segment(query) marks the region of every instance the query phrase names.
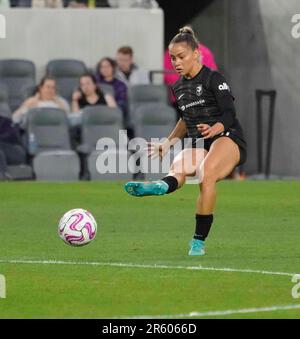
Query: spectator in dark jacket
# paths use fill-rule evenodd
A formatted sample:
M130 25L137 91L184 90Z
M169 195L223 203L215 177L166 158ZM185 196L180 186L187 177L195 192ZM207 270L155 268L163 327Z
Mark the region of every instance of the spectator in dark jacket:
M126 85L115 77L116 71L116 64L114 60L108 57L101 59L97 66L96 74L97 81L101 88L101 84L109 85L114 88L115 99L119 107L123 110L127 107L127 90Z
M116 78L116 64L114 60L110 58L106 57L101 59L98 64L96 68L96 75L97 81L100 87L104 84L104 85L108 85L112 87L114 91L115 100L118 106L123 112L123 120L124 128L128 130L128 134L130 138L133 137L133 128L130 124L128 113L127 88L124 82L121 81Z
M12 121L8 118L0 116L0 179L8 179L9 175L7 172L7 165L18 165L26 163L26 153L24 148L22 144L18 129L14 126Z

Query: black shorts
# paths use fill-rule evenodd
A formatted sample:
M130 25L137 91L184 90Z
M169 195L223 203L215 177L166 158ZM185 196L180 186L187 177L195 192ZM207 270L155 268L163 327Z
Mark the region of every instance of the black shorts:
M221 137L228 137L232 140L238 145L240 153L240 160L237 166L239 166L245 163L247 158L247 149L246 142L235 135L231 132L230 131L226 131L209 139L204 139L204 149L208 151L209 151L211 146L214 141ZM192 144L194 149L196 146L196 139L193 139L193 143Z

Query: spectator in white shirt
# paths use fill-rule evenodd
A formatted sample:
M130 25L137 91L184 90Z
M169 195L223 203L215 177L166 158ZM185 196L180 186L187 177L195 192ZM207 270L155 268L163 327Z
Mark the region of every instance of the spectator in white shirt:
M15 123L21 123L26 117L28 110L34 108L58 108L63 110L67 113L71 112L70 111L70 107L67 101L63 98L58 95L56 89L56 83L55 79L50 76L44 76L41 80L34 95L24 101L20 107L14 112L12 118Z
M118 49L116 57L117 66L118 66L116 77L127 85L127 87L135 85L149 84L149 77L148 72L141 69L134 63L133 56L133 49L129 46L123 46Z

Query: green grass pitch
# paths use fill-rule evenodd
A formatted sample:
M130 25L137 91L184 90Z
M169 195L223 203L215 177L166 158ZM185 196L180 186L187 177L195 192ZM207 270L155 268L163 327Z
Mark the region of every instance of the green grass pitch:
M218 198L214 224L209 238L206 243L206 255L202 257L191 257L187 255L189 242L194 232L194 208L198 190L196 185L188 185L171 196L136 198L126 195L121 182L90 183L0 183L0 273L6 277L6 299L0 299L0 318L100 318L148 316L164 316L177 317L195 312L201 317L232 318L300 318L300 309L276 309L266 312L228 313L205 316L206 312L267 308L271 307L300 305L300 299L293 299L291 292L293 286L292 275L264 274L260 271L300 273L300 182L294 181L276 182L258 182L250 181L238 182L226 181L218 184ZM92 212L98 222L98 233L96 239L88 246L76 248L64 244L57 234L57 225L60 218L65 212L74 208L85 208ZM212 270L193 270L184 268L201 265ZM259 272L243 272L247 269ZM223 271L229 267L234 271ZM93 265L84 263L98 263Z

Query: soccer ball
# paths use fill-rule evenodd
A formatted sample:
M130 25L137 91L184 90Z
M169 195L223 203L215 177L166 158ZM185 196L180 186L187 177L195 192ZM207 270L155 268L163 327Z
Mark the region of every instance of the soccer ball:
M58 233L61 239L66 243L73 246L81 246L86 245L92 241L95 238L97 230L97 224L94 218L91 213L83 209L73 209L64 214L59 222Z

